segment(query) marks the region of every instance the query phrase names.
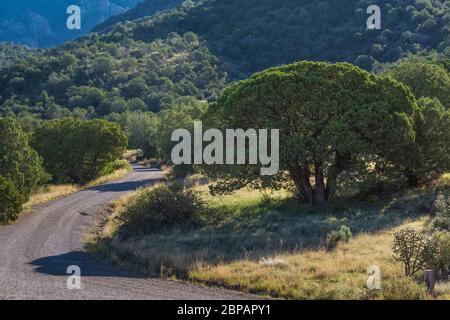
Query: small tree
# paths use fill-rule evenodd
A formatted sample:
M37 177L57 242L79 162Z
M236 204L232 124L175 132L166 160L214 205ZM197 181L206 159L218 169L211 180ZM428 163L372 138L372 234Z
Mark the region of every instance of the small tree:
M12 182L4 177L0 176L0 224L8 223L8 222L16 220L18 216L22 209L23 204L25 199L20 193Z
M390 162L406 164L411 156L409 151L414 141L414 117L418 109L413 95L405 86L390 78L379 77L346 63L333 64L313 62L301 62L270 69L253 75L250 79L238 83L224 92L218 103L210 107L205 118L211 127L221 128L264 129L280 129L280 175L263 179L259 175L259 168L254 169L242 166L204 166L208 174L223 181L218 185L224 192L250 185L259 185L254 181L269 182L276 182L286 171L294 184L298 194L311 203L320 204L332 198L336 191L340 174L355 168L355 162L359 159L367 159L372 156Z
M416 96L417 98L424 97L435 98L439 99L446 108L450 108L450 74L445 68L439 65L423 62L417 62L405 61L407 62L402 62L396 65L387 71L387 74L391 76L395 79L408 85Z
M120 158L125 150L127 145L127 138L125 133L118 124L113 123L103 120L95 120L85 121L73 118L65 118L46 122L37 129L33 137L33 145L39 153L44 159L44 164L47 171L53 176L53 180L57 182L67 182L84 183L91 179L95 178L108 163Z
M438 278L448 282L448 276L450 272L450 232L444 231L438 231L433 234L433 239L436 245L436 249L435 254L431 256L428 262L428 265L435 270Z
M0 118L0 220L0 224L16 220L22 208L23 203L27 201L31 193L38 183L44 176L44 172L41 165L41 160L38 155L29 145L27 136L21 129L17 121L12 118Z
M404 264L404 271L406 276L412 276L424 267L425 264L431 260L435 250L434 242L426 235L418 232L410 228L408 228L397 232L394 236L393 257Z
M42 162L35 150L30 147L28 137L22 130L16 120L8 117L9 118L0 118L0 175L12 182L18 191L19 191L26 200L44 174L41 163Z
M432 222L432 226L434 229L450 231L450 197L445 195L443 192L439 192L434 203L434 208L436 212L436 215Z

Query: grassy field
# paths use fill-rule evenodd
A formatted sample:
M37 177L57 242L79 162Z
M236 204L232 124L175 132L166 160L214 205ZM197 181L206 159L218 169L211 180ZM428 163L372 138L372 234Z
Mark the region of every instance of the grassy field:
M120 216L138 195L128 195L110 206L111 216L90 246L92 250L107 256L122 267L138 269L151 274L180 279L202 284L225 287L272 297L294 299L426 299L433 298L450 299L450 286L446 283L438 284L435 297L429 296L421 283L422 275L417 273L416 279L404 278L401 264L393 259L391 250L394 231L405 227L424 228L430 221L429 210L434 187L399 192L393 196L378 197L369 204L364 201L339 201L327 208L319 210L299 203L290 197L288 193L281 191L268 194L250 190L243 190L228 196L210 196L206 186L194 186L211 207L200 228L179 229L123 240L116 232L120 224ZM326 242L327 234L338 229L343 225L349 227L354 237L347 243L339 243L334 250L327 249ZM382 290L367 290L366 283L368 278L367 268L372 265L380 266L382 279ZM438 182L440 189L448 186L449 180L447 176Z

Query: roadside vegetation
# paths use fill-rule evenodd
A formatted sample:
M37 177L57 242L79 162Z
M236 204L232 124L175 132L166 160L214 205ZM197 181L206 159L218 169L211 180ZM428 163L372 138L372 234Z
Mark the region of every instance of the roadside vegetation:
M0 134L2 138L0 142L0 225L15 221L23 210L79 190L85 187L91 187L123 176L131 169L127 161L121 159L127 146L127 137L119 125L102 120L85 121L72 118L68 118L47 122L37 128L31 137L22 130L20 125L13 117L0 118Z
M152 275L175 278L215 286L221 286L272 297L296 299L448 299L450 295L445 282L439 283L434 296L428 294L423 283L423 266L414 277L405 276L402 262L395 259L393 253L395 232L409 228L419 231L428 229L437 216L435 209L438 204L435 191L431 186L399 191L393 194L383 193L376 195L369 201L356 197L335 200L327 208L318 208L299 203L285 190L266 192L244 189L231 195L211 196L208 185L196 185L184 191L175 185L175 192L183 194L184 198L173 198L167 185L160 185L124 197L110 205L111 215L100 231L90 242L90 249L113 260L119 266L143 271ZM368 278L367 269L372 264L381 268L382 290L370 290L365 286ZM449 194L449 184L443 185L440 189Z
M371 74L349 64L301 62L290 65L268 69L226 89L216 103L210 105L201 117L208 126L214 128L280 128L280 170L277 176L260 176L260 166L233 165L225 166L174 166L172 176L174 182L141 191L120 201L111 207L112 215L91 243L91 249L110 258L118 264L150 273L211 285L222 286L268 296L293 299L416 299L449 298L446 289L449 269L448 212L449 195L448 172L450 168L449 148L450 118L448 107L439 101L446 96L432 80L411 88L392 77L408 77L417 71L403 65L391 76ZM380 266L382 279L382 290L367 290L368 266ZM188 188L179 185L180 178L191 172L201 172L209 183ZM435 270L436 279L441 281L433 293L429 293L423 282L423 271L428 268ZM419 65L436 75L436 81L448 86L445 69ZM160 150L168 157L171 144ZM253 116L255 105L259 108L258 117ZM192 185L192 179L182 180L184 184Z

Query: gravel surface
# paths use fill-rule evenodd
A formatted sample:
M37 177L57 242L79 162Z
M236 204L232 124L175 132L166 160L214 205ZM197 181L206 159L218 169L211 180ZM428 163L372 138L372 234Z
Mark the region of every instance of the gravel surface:
M135 166L132 173L122 179L111 183L81 191L38 207L22 215L18 221L11 225L0 227L0 299L118 299L122 300L133 299L192 299L196 300L211 299L236 299L253 298L237 292L221 289L203 287L158 279L115 269L109 262L94 260L84 250L85 235L93 229L100 213L108 203L131 191L154 182L162 177L161 171ZM81 289L69 290L67 286L68 275L67 268L72 265L78 265L81 270Z

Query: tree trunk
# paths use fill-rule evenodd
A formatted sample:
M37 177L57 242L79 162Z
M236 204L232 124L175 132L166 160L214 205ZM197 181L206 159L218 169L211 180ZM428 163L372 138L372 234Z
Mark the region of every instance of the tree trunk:
M407 180L408 186L413 187L417 187L419 184L419 180L417 176L414 171L408 168L404 170L404 174Z
M315 172L315 183L314 200L314 204L317 205L322 205L329 199L327 193L327 189L325 185L324 176L322 166L321 164L316 163L314 168Z
M308 169L296 164L290 167L290 174L292 179L294 183L298 194L306 199L309 203L314 204L314 192L309 179L310 174Z

